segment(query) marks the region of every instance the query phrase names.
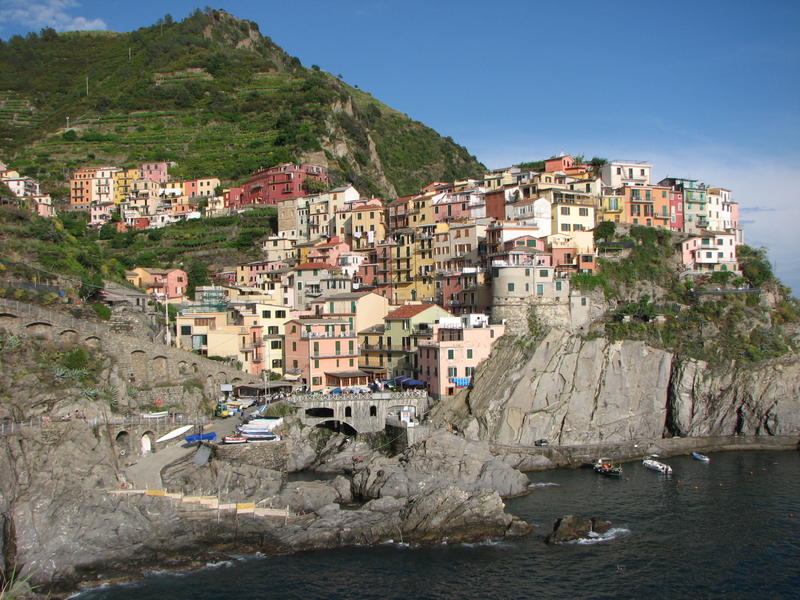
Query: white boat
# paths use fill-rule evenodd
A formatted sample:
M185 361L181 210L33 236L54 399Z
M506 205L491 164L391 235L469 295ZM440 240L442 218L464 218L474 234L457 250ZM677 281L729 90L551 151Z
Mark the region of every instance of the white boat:
M647 468L664 474L672 474L672 468L668 465L659 461L652 459L644 459L642 465Z
M194 427L194 425L185 425L169 432L163 436L156 440L156 442L163 442L179 437L183 434L188 431Z
M709 463L711 459L707 456L697 452L692 452L691 455L693 458L702 462Z
M139 416L144 419L153 419L164 418L169 415L169 411L162 411L158 412L144 413Z

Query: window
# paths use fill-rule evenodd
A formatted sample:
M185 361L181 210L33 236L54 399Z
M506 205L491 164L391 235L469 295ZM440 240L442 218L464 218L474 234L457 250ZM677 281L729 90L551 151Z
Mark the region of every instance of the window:
M536 288L536 292L538 296L543 296L543 284L537 284Z
M189 326L185 325L181 325L181 335L191 335L192 333L192 328L189 324Z
M579 208L579 215L582 216L586 217L589 216L589 212L588 208Z
M457 367L448 367L448 377L457 377Z
M340 341L336 341L335 344L335 353L336 355L340 355L341 353L341 343Z
M319 368L319 361L318 359L314 359L314 368L317 369Z
M560 281L556 281L555 283L555 287L556 291L561 291L562 289L562 282Z
M263 310L262 313L262 318L271 318L271 311L269 310Z
M352 417L352 407L348 406L346 407L345 408L345 417Z
M570 208L565 206L562 206L560 210L560 214L563 215L570 215Z
M468 359L472 359L473 357L473 349L469 348L466 351L466 358Z
M509 292L513 292L515 288L515 284L513 283L509 283L507 284L508 290Z
M587 299L586 297L582 297L581 300L581 304L582 306L586 306L587 304Z
M371 405L369 410L369 414L371 417L376 416L377 416L377 407L373 405Z
M321 385L321 377L313 377L312 380L312 385Z
M278 326L269 326L268 329L268 335L277 335L279 334L279 330Z
M473 375L475 368L473 367L465 367L465 376L470 377Z
M313 342L313 353L316 355L320 354L319 353L319 342Z
M454 358L454 349L448 349L447 352L447 359L449 360L453 360Z
M548 270L546 269L541 269L539 272L539 276L542 277L548 277Z
M561 226L561 231L570 231L570 224L562 223Z

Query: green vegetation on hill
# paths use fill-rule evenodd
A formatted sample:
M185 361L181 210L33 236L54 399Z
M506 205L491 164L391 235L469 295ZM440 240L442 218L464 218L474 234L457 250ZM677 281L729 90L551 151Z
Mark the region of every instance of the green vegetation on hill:
M618 302L612 316L603 324L603 333L611 339L641 339L653 345L664 347L684 356L715 362L729 360L751 362L778 357L788 352L797 350L793 331L800 322L800 302L774 278L764 251L744 246L736 247L744 276L740 278L729 272L716 272L695 283L680 278L675 263L677 236L665 230L633 226L628 235L612 236L615 243L634 242L630 250L620 250L620 256L600 259L600 271L597 275L581 274L573 275L572 284L580 290L601 289L609 300ZM739 288L759 289L775 298L774 304L762 303L760 295ZM651 286L657 295L640 292L643 285Z
M135 266L160 268L182 266L190 276L190 289L208 282L208 266L259 259L258 244L263 238L275 232L277 217L275 208L263 208L231 216L183 221L161 229L117 233L110 224L99 231L87 230L84 213L67 213L55 220L38 217L16 207L0 205L0 278L6 277L44 283L60 280L62 284L71 282L83 298L91 297L104 279L125 282L124 271Z
M260 33L255 23L239 20L222 11L207 9L177 23L166 17L153 26L125 34L56 34L52 29L0 42L0 157L28 175L41 179L50 191L65 192L65 172L87 164L135 165L143 161L175 160L174 177L218 176L226 183L237 183L257 168L309 157L327 157L335 181L351 180L367 192L392 194L381 182L385 176L399 194L413 193L433 179L449 180L478 175L485 170L464 148L317 69L307 69ZM348 151L342 156L333 156L333 142L343 142ZM370 138L381 160L378 165L370 150Z

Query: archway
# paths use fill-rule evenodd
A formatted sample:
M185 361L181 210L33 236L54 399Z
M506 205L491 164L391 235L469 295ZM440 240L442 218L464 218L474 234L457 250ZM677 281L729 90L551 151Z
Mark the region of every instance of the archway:
M346 422L335 420L328 420L317 424L316 427L328 429L335 432L343 434L347 436L354 436L358 434L358 432L353 426Z
M334 412L332 408L322 407L315 408L310 408L305 411L306 416L311 417L328 418L334 416Z
M155 451L155 447L154 438L153 432L148 431L141 435L140 449L143 456Z
M118 452L120 456L124 456L130 452L130 434L126 431L120 431L117 435L115 439L115 445Z

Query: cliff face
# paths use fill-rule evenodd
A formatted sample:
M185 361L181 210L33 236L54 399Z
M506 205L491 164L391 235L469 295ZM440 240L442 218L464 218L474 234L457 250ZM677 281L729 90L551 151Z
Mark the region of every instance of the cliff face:
M800 431L800 361L797 356L747 367L731 363L726 368L713 370L701 361L679 359L671 353L637 341L610 342L602 337L588 340L560 330L552 330L533 351L526 349L519 338L505 338L478 371L473 389L443 402L434 411L438 424L452 423L471 437L503 444L529 446L542 437L556 444L578 444L653 439L672 436L787 435Z

